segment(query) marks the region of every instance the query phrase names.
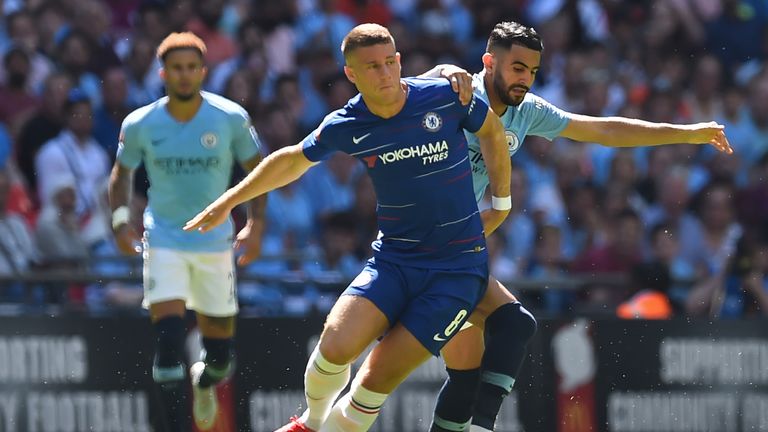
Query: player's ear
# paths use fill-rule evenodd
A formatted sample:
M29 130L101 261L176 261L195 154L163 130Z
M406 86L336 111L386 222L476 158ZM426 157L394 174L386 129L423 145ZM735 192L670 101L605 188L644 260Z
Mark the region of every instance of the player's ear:
M399 51L397 53L396 51L395 57L398 64L399 65L401 65L401 55Z
M482 56L482 60L484 68L490 71L492 71L494 66L495 66L495 57L492 53L487 52Z
M354 84L356 82L354 74L354 72L349 66L345 65L344 66L344 72L347 78L350 82Z
M207 76L208 70L207 66L203 65L201 69L203 79L204 81Z
M166 72L164 67L162 67L158 70L158 74L160 78L164 81L165 81L166 77Z

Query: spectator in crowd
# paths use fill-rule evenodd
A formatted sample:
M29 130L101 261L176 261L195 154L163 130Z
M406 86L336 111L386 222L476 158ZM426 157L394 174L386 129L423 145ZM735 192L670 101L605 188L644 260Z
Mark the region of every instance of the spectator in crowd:
M695 316L705 316L711 318L740 318L748 316L768 316L768 240L764 232L752 237L742 236L737 242L734 253L729 260L728 266L719 273L706 279L692 290L686 304L688 314Z
M17 142L16 156L19 167L31 190L35 190L37 181L35 166L35 156L44 143L57 136L64 125L64 109L73 81L64 73L53 73L46 79L42 101L42 105L39 111L25 122L21 129Z
M26 222L16 214L9 213L6 209L11 184L9 176L5 170L0 170L0 276L5 277L17 276L23 274L29 270L40 260L33 237ZM0 301L9 301L18 302L24 300L25 295L23 285L15 283L1 283L0 288Z
M695 233L683 243L682 256L694 265L702 275L718 275L726 265L734 250L736 243L744 230L735 218L734 191L732 184L728 183L712 183L700 192L695 199L694 206L696 218Z
M110 235L107 224L98 208L98 192L108 178L110 158L105 151L92 136L93 122L91 104L86 95L78 89L74 89L70 92L65 106L66 124L65 128L60 134L43 145L35 158L35 163L38 181L38 192L40 202L44 208L53 202L58 177L66 174L74 179L76 194L76 213L78 217L78 223L82 228L84 238L89 245L93 245Z
M94 57L94 52L87 35L81 31L77 30L70 30L61 38L57 45L56 56L57 63L62 71L69 75L76 87L80 88L89 98L93 107L101 107L101 96L100 81L97 75L89 70L90 63Z
M102 76L107 69L119 66L121 62L115 51L115 45L110 30L112 22L112 13L107 4L101 0L80 0L74 4L72 28L81 32L86 39L91 50L91 55L88 63L87 70L97 76Z
M120 127L123 120L132 109L128 102L128 86L126 73L122 68L114 67L105 70L102 79L102 106L96 109L93 115L93 137L113 160L117 150Z
M89 254L86 242L82 235L80 218L77 212L77 190L76 179L69 172L54 173L52 178L48 180L51 196L50 201L45 204L38 220L35 233L37 247L40 252L42 261L48 268L67 269L82 269Z
M659 262L639 263L631 269L630 276L630 288L633 294L617 308L617 315L624 319L670 319L674 314L673 307L667 295L670 285L670 279L667 266Z
M223 93L227 83L231 80L231 76L237 72L243 73L251 77L254 87L252 97L258 98L260 86L266 78L268 61L264 51L264 36L261 30L253 20L247 20L240 25L237 33L238 39L237 54L213 67L209 75L207 87L214 93Z
M155 46L149 38L138 35L133 39L125 66L128 77L128 106L143 106L153 101L162 95L162 82L159 75L160 63L155 59L154 50Z
M30 72L30 59L25 50L18 47L13 47L4 54L3 61L6 78L5 83L0 88L0 121L15 131L19 129L23 121L31 115L39 107L39 99L29 91L27 83Z
M560 228L555 225L541 225L537 227L533 253L526 274L533 279L546 280L559 279L567 275L567 263L562 254L562 238ZM554 314L568 313L575 300L573 293L563 290L556 286L549 286L541 295L541 307L548 312Z
M678 231L673 225L662 222L653 227L650 232L650 252L649 260L663 264L667 267L670 280L668 295L674 309L681 313L684 309L684 305L690 292L691 286L695 281L696 274L694 266L681 255L681 249Z
M38 23L30 12L22 9L6 16L6 25L9 37L13 47L21 48L27 55L30 63L28 76L25 83L29 91L39 95L45 80L53 70L52 60L40 51L40 36L37 28ZM0 74L3 78L3 82L8 82L7 71L3 69Z

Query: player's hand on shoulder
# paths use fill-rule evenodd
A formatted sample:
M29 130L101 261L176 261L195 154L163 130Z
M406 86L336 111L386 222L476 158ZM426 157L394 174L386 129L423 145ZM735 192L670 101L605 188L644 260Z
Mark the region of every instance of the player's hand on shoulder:
M454 91L459 94L459 99L463 106L469 104L472 99L473 90L472 85L472 75L462 68L454 65L446 64L441 67L440 75L444 78L448 79Z
M124 223L113 229L117 247L120 252L126 255L137 255L141 250L139 246L141 239L136 230L128 223Z
M698 143L706 143L712 145L719 151L728 154L732 154L733 150L724 132L724 126L713 121L711 122L691 124L693 130L696 135L695 142Z

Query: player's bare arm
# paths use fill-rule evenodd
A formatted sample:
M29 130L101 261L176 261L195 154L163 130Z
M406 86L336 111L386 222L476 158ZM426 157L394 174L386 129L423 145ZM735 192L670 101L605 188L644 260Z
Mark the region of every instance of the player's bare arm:
M482 212L481 216L486 236L490 235L506 218L511 208L510 188L511 178L511 164L503 127L498 117L490 109L482 126L475 134L478 138L483 158L486 163L492 197L492 207Z
M448 79L454 92L458 93L461 104L466 105L471 101L473 92L472 79L472 75L463 68L449 64L440 64L423 73L418 77L429 78L438 78L442 77Z
M621 117L594 117L577 114L570 114L570 121L560 135L577 141L592 142L614 147L631 147L682 143L693 144L709 144L713 146L719 151L729 154L734 153L724 132L724 126L714 122L678 125L679 124L657 123Z
M238 265L246 265L261 255L261 244L264 226L264 217L267 199L267 195L263 194L251 199L248 203L248 214L246 226L237 234L234 246L236 250L242 248L243 252L238 259ZM242 163L242 167L245 172L249 173L253 171L264 158L258 153L256 156Z
M273 153L266 158L238 184L227 191L192 219L185 224L184 231L198 229L204 233L224 222L233 208L239 204L264 194L294 181L300 177L311 167L316 164L305 157L301 144L285 147Z
M130 223L130 207L129 207L133 183L134 171L124 166L119 163L115 163L112 170L109 181L109 200L112 213L112 226L117 246L122 253L130 255L134 255L139 253L135 245L141 240L139 235Z

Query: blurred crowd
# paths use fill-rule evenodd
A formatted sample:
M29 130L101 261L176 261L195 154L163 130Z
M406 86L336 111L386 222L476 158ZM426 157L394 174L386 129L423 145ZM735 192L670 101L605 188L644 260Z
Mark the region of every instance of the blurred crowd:
M0 28L0 210L0 275L11 276L44 270L83 271L118 277L138 271L135 264L118 258L109 227L106 182L116 149L121 121L132 110L164 95L154 48L171 31L192 30L208 44L206 89L236 101L249 110L267 153L299 141L331 111L357 93L342 73L341 38L357 23L376 22L391 28L402 56L403 76L418 75L438 63L451 63L479 72L488 34L496 22L512 19L534 27L544 39L542 62L533 91L564 110L596 116L618 115L662 122L689 123L715 120L723 124L736 154L728 156L706 146L678 145L631 149L529 137L513 159L513 211L505 225L489 241L492 274L504 281L541 280L546 289L521 292L527 307L554 315L593 309L628 317L681 315L719 317L753 316L768 313L768 48L768 3L758 0L4 0ZM376 235L375 196L361 164L339 154L298 181L269 195L263 259L244 269L262 280L240 282L241 305L255 313L300 315L328 309L343 284L356 277ZM3 302L66 302L96 309L112 305L136 306L141 297L141 287L114 281L101 284L54 287L6 283L0 291ZM133 220L140 223L147 190L146 175L137 175ZM576 291L557 286L573 275L596 278ZM621 275L624 284L601 283L600 275Z

